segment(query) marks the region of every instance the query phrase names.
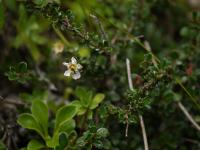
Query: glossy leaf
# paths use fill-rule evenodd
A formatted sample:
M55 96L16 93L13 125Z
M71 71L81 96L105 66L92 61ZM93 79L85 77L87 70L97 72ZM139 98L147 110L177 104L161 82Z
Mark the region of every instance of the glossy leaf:
M59 139L59 146L55 148L57 149L55 150L65 150L63 149L67 146L68 142L68 135L64 132L60 134Z
M79 98L82 106L86 107L87 108L90 104L92 99L92 95L93 95L92 91L88 91L88 90L82 87L77 87L75 93L76 91L76 94Z
M83 115L86 111L87 109L81 105L81 102L77 100L74 101L70 104L76 106L77 111L77 115Z
M51 148L54 148L58 146L59 144L59 133L57 132L55 133L54 133L53 137L47 140L46 141L47 146Z
M103 138L107 137L109 133L108 130L109 129L104 128L100 128L98 129L96 135L97 133L97 137L102 138L103 136Z
M37 100L33 101L31 108L32 113L41 126L44 134L47 135L48 133L47 134L48 130L47 132L48 128L48 109L46 105L41 101Z
M27 63L25 62L20 62L18 65L17 70L18 72L23 73L27 72Z
M59 132L65 132L69 133L74 129L76 125L74 120L72 120L74 119L67 121L62 124L59 129Z
M56 128L57 130L58 126L60 126L65 122L71 120L76 114L76 106L72 105L67 105L69 106L65 106L61 108L57 111L56 116L55 128Z
M36 140L32 140L28 143L27 150L39 150L45 147L43 144Z
M91 106L90 104L90 109L92 109L96 108L99 104L100 103L102 102L105 97L105 95L100 93L96 94L92 101Z
M36 119L35 119L33 115L26 113L22 114L21 114L18 119L17 121L19 125L20 125L24 128L35 130L37 132L43 137L42 130L39 125L39 124Z

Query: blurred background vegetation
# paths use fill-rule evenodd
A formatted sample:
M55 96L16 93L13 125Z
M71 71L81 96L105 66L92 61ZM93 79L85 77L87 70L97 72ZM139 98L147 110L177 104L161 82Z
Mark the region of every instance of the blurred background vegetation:
M97 93L104 93L105 99L95 110L91 111L93 115L87 118L85 127L80 127L79 124L82 116L75 117L76 125L74 129L77 135L77 139L83 136L83 132L92 132L90 126L108 128L109 134L101 144L80 147L77 141L76 149L102 149L117 150L130 149L139 150L143 149L143 140L137 114L143 114L150 150L171 150L175 149L186 150L200 150L200 133L187 119L177 104L181 101L194 118L195 122L200 123L200 89L200 6L199 0L50 0L23 0L19 1L13 0L0 0L0 104L0 149L24 149L32 138L41 139L32 131L26 130L17 124L18 115L25 112L29 112L31 104L34 100L41 100L47 103L50 112L49 125L51 130L55 114L60 107L77 99L76 87L83 87ZM62 64L64 61L69 62L72 56L84 67L81 71L81 78L77 81L62 75L66 69ZM129 90L126 69L126 57L131 61L132 76L135 93ZM126 123L126 118L124 113L128 111L129 106L133 106L130 115L128 137L125 137Z

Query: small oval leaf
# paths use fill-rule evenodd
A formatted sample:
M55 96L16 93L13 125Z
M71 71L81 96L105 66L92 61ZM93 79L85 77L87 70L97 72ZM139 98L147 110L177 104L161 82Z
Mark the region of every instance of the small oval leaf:
M59 109L56 114L56 120L55 127L57 130L58 126L59 126L63 125L61 124L72 119L76 114L76 106L72 105L67 105L69 106L65 106Z
M90 106L90 109L94 109L98 106L100 102L102 102L105 97L105 95L101 93L99 93L94 96L96 97L94 97L92 102Z
M36 140L32 140L28 143L27 150L39 150L45 147L43 144Z
M48 108L42 101L38 100L34 100L32 103L31 110L33 115L39 123L42 128L44 134L47 135L48 133Z
M43 137L42 130L39 125L35 118L31 114L25 113L23 114L21 114L18 118L17 123L23 127L24 128L35 130L37 132Z
M75 92L77 96L80 100L81 105L87 108L88 108L91 103L92 99L93 93L92 91L85 89L87 88L81 87L77 87Z
M71 120L64 122L60 127L59 132L65 132L69 133L75 128L76 124L74 120L72 118Z
M27 72L27 63L25 62L20 62L18 65L17 70L18 72L23 73Z

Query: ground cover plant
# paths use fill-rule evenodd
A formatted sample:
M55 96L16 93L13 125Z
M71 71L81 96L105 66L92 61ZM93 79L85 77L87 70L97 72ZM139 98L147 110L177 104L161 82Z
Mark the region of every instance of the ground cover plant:
M111 150L175 150L200 150L200 42L200 4L198 0L17 0L0 0L0 112L0 150L96 150L100 149Z

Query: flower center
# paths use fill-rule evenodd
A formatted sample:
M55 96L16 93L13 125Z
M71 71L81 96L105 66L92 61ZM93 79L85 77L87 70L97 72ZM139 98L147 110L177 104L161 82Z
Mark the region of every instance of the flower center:
M77 65L75 64L71 64L69 67L70 70L74 72L77 70Z

